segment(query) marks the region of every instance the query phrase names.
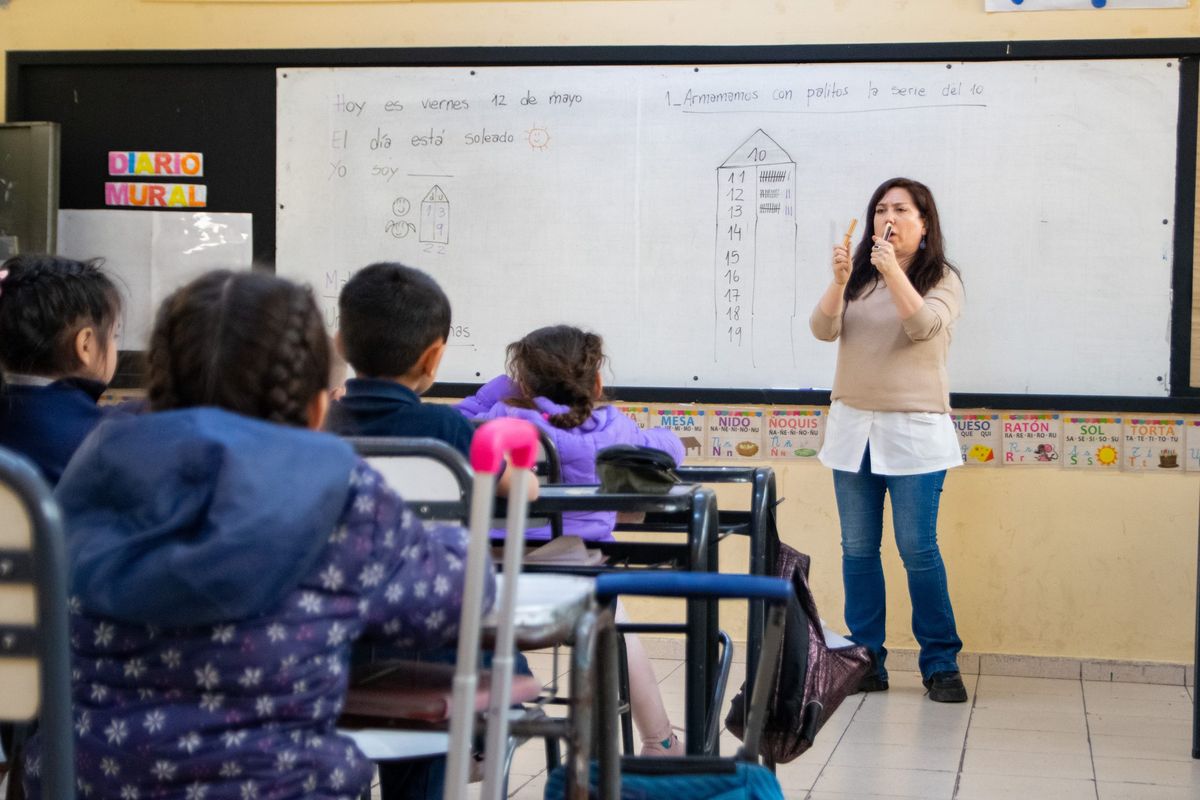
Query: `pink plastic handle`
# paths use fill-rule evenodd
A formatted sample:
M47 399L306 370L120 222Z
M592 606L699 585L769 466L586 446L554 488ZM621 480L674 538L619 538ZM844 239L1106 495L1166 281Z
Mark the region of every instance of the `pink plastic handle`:
M515 467L531 470L536 463L539 441L536 427L530 422L513 418L503 418L489 421L476 430L471 443L470 458L472 468L477 472L494 474L498 472L505 453L509 454Z

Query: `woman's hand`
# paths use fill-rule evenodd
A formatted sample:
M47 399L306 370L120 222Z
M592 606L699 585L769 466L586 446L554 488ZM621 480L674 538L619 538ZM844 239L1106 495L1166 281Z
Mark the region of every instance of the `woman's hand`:
M870 260L882 277L886 279L901 271L892 243L877 235L873 237L874 243L871 250Z
M836 285L843 286L847 283L851 273L851 263L848 248L840 245L834 247L833 252L833 280Z

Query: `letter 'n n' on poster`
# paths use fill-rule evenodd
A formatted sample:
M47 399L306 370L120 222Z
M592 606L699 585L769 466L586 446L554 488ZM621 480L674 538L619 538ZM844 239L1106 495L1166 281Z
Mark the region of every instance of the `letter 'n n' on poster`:
M816 460L822 444L827 412L823 408L773 407L767 410L765 438L767 457L775 459Z

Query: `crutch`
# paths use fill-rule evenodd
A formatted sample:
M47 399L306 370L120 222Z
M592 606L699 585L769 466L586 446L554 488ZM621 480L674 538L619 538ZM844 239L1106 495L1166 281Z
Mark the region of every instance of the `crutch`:
M476 474L472 492L465 586L458 640L456 669L453 687L445 800L466 799L474 726L484 579L490 555L489 529L491 524L496 477L507 453L514 471L509 495L502 584L497 604L498 627L492 669L485 749L483 800L501 800L513 670L514 636L513 623L528 507L527 486L537 457L538 439L536 427L527 421L507 418L487 422L474 433L469 460Z

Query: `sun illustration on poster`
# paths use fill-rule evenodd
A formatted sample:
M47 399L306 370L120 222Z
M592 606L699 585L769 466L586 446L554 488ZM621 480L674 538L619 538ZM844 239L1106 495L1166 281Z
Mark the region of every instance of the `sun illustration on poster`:
M1104 466L1111 466L1117 463L1118 458L1118 454L1115 448L1110 445L1104 445L1099 448L1096 453L1099 463Z
M545 150L549 148L550 136L548 130L542 127L535 127L527 131L528 141L532 149L539 150Z

